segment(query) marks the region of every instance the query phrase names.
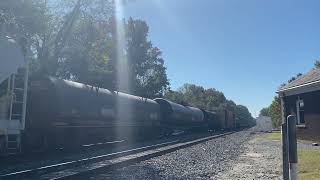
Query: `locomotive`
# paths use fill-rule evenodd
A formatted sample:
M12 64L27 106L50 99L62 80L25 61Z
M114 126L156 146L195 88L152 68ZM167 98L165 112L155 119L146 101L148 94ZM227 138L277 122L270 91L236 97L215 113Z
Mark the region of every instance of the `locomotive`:
M113 91L67 80L50 77L40 79L32 80L28 92L28 96L25 128L22 134L21 144L23 151L30 151L36 149L70 148L79 147L80 145L119 140L137 137L151 137L161 134L167 134L177 129L184 130L197 128L211 130L231 129L235 128L235 118L233 113L227 110L212 112L194 107L181 105L162 98L150 99L131 95L124 93Z

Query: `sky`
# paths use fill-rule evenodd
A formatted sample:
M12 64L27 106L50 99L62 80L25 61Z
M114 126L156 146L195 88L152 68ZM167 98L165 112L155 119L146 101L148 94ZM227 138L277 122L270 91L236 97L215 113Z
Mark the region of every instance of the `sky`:
M258 116L260 110L270 104L279 85L299 73L305 73L313 67L315 60L320 59L320 1L316 0L301 1L271 0L132 0L123 7L124 16L145 20L149 26L149 38L153 44L162 50L168 77L170 81L171 87L174 91L185 83L191 83L208 88L214 88L223 92L228 99L248 107L253 116Z

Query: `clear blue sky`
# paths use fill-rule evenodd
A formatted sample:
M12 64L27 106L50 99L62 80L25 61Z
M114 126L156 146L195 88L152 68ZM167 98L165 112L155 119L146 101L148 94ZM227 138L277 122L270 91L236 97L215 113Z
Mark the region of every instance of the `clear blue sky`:
M246 105L254 116L257 116L260 109L270 104L278 86L299 72L304 73L313 67L314 61L320 57L320 0L299 1L259 0L134 0L124 7L125 17L132 16L146 21L150 28L150 40L163 51L163 55L172 89L177 89L185 83L193 83L207 88L212 87L223 92L227 98L234 100L238 104Z

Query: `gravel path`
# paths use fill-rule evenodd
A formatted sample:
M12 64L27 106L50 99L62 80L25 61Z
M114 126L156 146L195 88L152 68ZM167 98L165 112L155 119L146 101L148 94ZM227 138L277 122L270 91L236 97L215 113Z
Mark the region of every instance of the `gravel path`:
M130 166L92 177L92 179L176 179L224 179L228 180L233 179L279 179L281 158L280 142L268 141L263 139L264 134L252 134L250 130L240 132L224 137L211 140L207 142L183 149L161 156L135 164Z
M267 134L261 134L259 135L255 135L255 137L245 144L245 152L240 155L235 162L236 162L228 172L222 174L217 176L217 179L245 179L249 180L258 179L258 180L265 179L282 179L281 170L281 146L280 141L275 141L265 140L264 138Z

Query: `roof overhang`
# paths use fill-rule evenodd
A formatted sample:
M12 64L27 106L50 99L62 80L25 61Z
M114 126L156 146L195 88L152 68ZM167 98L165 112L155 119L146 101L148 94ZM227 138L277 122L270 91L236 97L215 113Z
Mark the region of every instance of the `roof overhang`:
M285 89L282 89L276 92L282 97L287 96L289 96L296 95L306 93L320 90L320 80L316 81L315 81L300 85Z

